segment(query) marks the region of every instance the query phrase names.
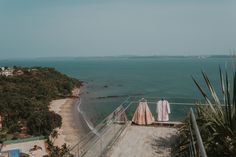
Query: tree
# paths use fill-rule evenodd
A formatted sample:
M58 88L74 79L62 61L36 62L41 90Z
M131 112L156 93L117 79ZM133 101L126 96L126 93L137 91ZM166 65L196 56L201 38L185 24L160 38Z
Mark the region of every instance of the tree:
M47 136L57 127L61 127L62 121L62 120L61 116L53 112L48 111L45 111L41 112L36 112L30 116L27 124L28 130L28 132L32 135L43 135Z
M59 135L58 131L54 129L51 133L50 135L51 139L50 139L52 142L53 144L55 141L55 139L57 139Z
M68 146L64 143L61 147L60 149L58 146L54 146L52 141L49 139L47 141L48 145L49 155L51 157L60 157L58 156L62 157L63 155L72 156L69 152L69 150Z

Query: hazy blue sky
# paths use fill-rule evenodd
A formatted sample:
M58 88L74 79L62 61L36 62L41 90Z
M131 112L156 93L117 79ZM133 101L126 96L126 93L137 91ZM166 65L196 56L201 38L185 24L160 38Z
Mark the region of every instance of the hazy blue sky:
M125 55L193 55L200 54L229 54L229 49L236 47L236 1L226 0L132 0L40 0L36 1L32 0L0 0L0 52L1 58L26 57L79 56L102 56Z

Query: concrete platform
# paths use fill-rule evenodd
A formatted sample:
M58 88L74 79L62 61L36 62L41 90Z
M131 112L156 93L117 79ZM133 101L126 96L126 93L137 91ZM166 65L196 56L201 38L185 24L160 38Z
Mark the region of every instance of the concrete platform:
M153 126L145 126L129 125L122 133L118 139L114 144L111 149L107 152L105 156L108 157L162 157L169 157L174 156L171 152L171 144L175 141L176 137L175 136L177 132L177 129L173 127Z

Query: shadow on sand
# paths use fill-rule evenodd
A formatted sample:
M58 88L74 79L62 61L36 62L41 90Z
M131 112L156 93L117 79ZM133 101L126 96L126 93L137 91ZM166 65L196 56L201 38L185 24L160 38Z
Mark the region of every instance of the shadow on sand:
M164 157L174 157L176 156L173 150L175 144L177 139L177 135L172 135L164 137L152 136L151 145L152 147L155 151L157 155L157 157L159 156Z

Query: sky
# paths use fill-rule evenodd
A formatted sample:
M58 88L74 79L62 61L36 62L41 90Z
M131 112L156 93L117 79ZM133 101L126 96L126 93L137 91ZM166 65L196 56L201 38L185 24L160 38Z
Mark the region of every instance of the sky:
M153 0L40 0L36 1L28 0L0 0L0 51L1 59L18 58L53 57L106 56L135 55L145 56L150 55L209 55L216 54L220 55L229 54L229 49L234 49L236 45L236 0L230 0Z

